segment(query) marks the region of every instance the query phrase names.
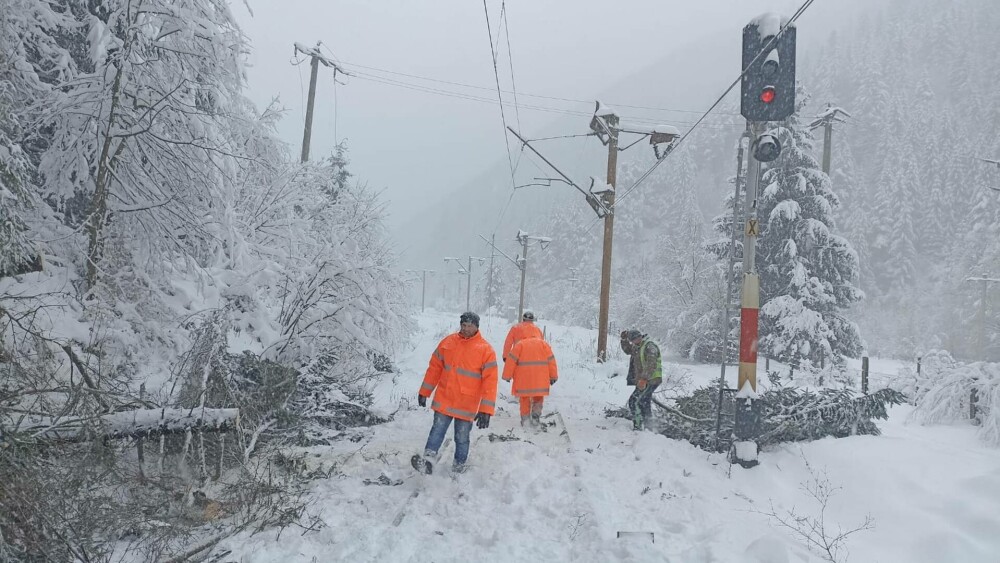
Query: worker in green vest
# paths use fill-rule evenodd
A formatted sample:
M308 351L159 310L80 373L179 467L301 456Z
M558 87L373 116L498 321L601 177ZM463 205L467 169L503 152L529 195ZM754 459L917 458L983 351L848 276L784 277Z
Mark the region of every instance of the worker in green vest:
M631 345L631 362L635 368L635 389L628 400L628 407L631 414L635 430L641 430L647 425L651 415L651 405L653 393L662 381L662 362L660 348L644 334L637 330L632 329L626 332L625 336Z

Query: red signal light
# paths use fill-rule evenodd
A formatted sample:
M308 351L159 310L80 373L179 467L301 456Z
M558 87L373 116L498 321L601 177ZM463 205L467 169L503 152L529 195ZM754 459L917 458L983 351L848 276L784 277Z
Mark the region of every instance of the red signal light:
M767 86L762 90L760 95L760 99L763 103L768 104L772 103L775 99L776 96L774 88L771 86Z

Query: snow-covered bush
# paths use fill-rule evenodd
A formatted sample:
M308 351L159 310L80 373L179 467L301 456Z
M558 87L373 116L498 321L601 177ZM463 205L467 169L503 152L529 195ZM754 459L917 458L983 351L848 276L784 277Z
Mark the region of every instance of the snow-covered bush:
M975 411L974 423L981 425L979 435L987 444L1000 445L1000 364L983 362L963 363L956 361L947 352L935 350L924 356L920 375L911 372L902 381L912 393L912 400L916 407L912 415L914 419L924 424L950 423L969 420Z

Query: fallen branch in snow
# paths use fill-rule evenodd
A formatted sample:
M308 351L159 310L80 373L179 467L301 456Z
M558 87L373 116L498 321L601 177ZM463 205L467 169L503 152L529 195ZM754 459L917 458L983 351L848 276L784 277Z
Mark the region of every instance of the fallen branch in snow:
M94 392L92 395L105 412L112 410L108 402L101 396L99 387L95 384L86 367L75 353L69 344L64 344L62 348L71 360L72 364L76 366L89 390Z
M104 414L91 417L37 418L16 429L16 433L22 436L30 436L31 440L61 443L76 443L99 439L135 438L184 433L190 430L197 430L201 432L223 432L233 428L239 423L239 409L206 409L195 412L190 409L143 409Z
M680 411L669 406L661 402L653 396L652 400L657 406L671 414L675 415L692 422L701 423L715 423L714 419L710 419L696 418L686 415Z

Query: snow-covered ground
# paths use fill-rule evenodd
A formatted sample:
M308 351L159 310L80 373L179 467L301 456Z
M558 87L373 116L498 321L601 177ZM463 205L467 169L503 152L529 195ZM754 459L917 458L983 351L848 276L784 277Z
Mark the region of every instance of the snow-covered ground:
M622 407L631 390L613 372L623 372L628 361L616 349L606 365L591 361L596 333L585 329L553 326L541 320L559 362L560 378L546 404L547 433L531 433L520 428L516 402L509 399L509 385L501 381L497 413L487 430L473 429L469 472L453 476L449 470L454 449L450 445L433 476L416 475L408 458L422 449L433 418L430 410L417 407L415 398L427 361L440 337L457 330L458 314L430 312L422 315L410 348L398 358L399 374L377 387L378 408L396 414L388 424L356 430L357 443L346 439L328 448L310 448L308 462L334 475L314 484L311 510L326 525L317 531L290 530L237 537L220 546L233 551L227 560L246 562L377 561L391 562L506 561L806 562L830 560L827 552L770 515L780 516L801 530L821 517L827 538L860 527L870 516L873 527L848 535L837 544L836 561L930 563L1000 561L1000 451L978 444L971 426L925 427L908 422L909 406L894 407L880 437L864 436L787 445L761 453L761 465L749 470L727 464L726 458L650 432L633 432L629 421L604 417L605 407ZM718 378L719 366L668 364L665 372L689 371L689 386L699 386ZM485 317L480 330L499 352L509 324ZM825 511L808 491L831 486ZM874 362L871 370L892 373L897 365ZM789 511L805 519L795 525Z

